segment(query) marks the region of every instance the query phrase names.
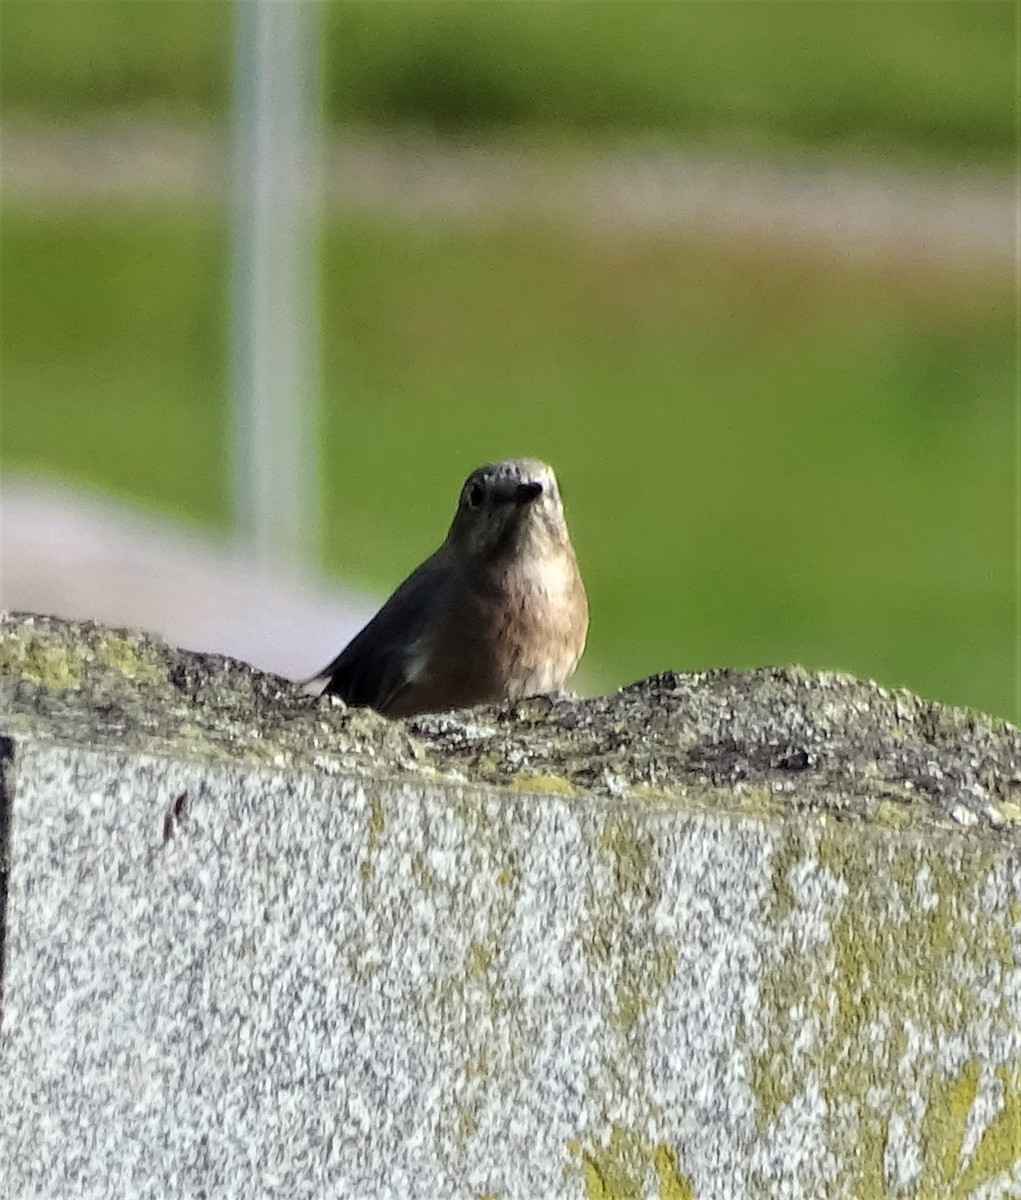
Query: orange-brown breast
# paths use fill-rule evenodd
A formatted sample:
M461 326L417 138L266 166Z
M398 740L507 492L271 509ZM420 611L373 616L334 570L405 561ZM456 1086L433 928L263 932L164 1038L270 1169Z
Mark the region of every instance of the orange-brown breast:
M457 590L458 598L428 646L424 646L412 680L384 710L391 717L466 707L560 689L573 673L584 647L588 623L587 599L573 553L569 546L543 558L519 561L502 573L472 581L472 585Z

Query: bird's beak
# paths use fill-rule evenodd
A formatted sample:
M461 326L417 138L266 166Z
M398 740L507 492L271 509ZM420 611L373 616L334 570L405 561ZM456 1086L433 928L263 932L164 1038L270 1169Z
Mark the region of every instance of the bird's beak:
M533 502L543 491L543 484L538 481L527 481L519 482L511 480L499 480L494 487L494 500L499 504L512 504L517 507L523 507Z
M517 485L514 497L515 502L519 505L523 506L531 503L541 495L543 491L543 484L538 481L527 481Z

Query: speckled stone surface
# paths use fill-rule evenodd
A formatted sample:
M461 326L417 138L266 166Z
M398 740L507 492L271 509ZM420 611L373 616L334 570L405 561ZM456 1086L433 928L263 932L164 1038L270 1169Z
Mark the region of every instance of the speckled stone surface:
M182 653L149 638L35 617L0 622L0 831L4 852L4 1003L0 1042L0 1196L583 1197L590 1200L870 1197L1021 1197L1021 737L1013 727L846 678L787 670L662 676L601 700L536 699L515 707L393 723L322 700L231 661Z

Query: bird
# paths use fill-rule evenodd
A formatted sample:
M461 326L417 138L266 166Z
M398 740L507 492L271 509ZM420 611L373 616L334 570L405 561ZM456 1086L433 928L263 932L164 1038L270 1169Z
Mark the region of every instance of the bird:
M442 712L562 690L582 655L588 630L588 602L566 523L556 476L547 464L532 458L511 458L477 467L465 480L449 530L441 546L402 582L373 618L316 678L327 680L322 694L337 695L352 707L369 707L390 718Z

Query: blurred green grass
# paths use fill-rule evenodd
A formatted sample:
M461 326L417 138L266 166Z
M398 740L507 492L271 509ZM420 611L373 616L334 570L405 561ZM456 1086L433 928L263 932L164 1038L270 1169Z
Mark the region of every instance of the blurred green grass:
M677 0L521 0L496 4L470 0L330 0L322 5L325 104L332 120L374 125L420 125L447 134L514 132L543 137L661 134L692 145L780 154L818 151L1011 164L1014 146L1016 7L1010 0L843 0L839 3L798 0L682 3ZM220 116L229 104L233 5L188 0L3 0L0 78L5 108L78 119L117 108L179 118Z
M884 263L862 264L748 243L715 244L527 226L475 230L363 220L328 224L324 234L323 556L330 569L385 594L442 536L462 476L488 457L522 453L546 457L558 468L591 599L590 680L605 688L660 669L792 662L842 669L1016 719L1014 298L1012 280ZM3 222L3 463L91 483L219 527L229 521L225 303L226 225L223 213L153 209L33 211L9 203Z

